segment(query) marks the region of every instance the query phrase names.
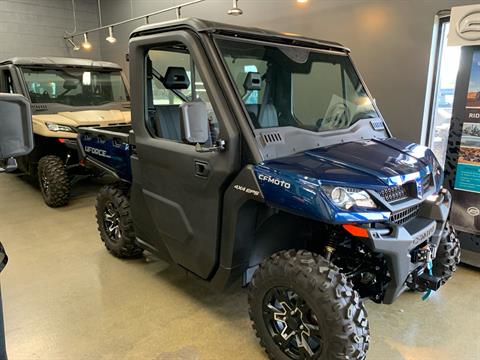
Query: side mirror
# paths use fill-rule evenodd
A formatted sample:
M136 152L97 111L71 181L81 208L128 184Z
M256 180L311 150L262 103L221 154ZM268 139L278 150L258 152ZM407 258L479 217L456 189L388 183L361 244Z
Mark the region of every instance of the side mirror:
M16 94L0 94L0 160L7 160L10 158L26 155L32 151L34 144L33 138L31 109L29 101L23 96ZM7 169L12 167L13 163L6 161Z
M209 133L208 114L206 104L198 101L199 102L191 102L185 103L180 106L181 115L181 131L183 140L191 144L202 144L207 142L209 138Z

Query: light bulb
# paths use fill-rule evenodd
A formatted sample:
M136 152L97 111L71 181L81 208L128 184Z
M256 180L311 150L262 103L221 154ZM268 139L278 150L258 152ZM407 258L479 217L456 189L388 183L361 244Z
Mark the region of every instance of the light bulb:
M88 40L88 38L87 33L84 33L84 42L82 43L82 47L86 50L90 50L92 47L91 43Z
M110 26L108 29L109 33L108 37L106 37L106 41L107 41L112 44L116 42L117 40L113 35L113 27Z
M72 38L70 38L66 40L71 44L73 48L72 49L73 51L77 51L80 50L80 47L74 42Z
M243 14L243 11L239 8L238 7L238 0L233 0L233 8L229 10L228 11L228 15L238 16Z

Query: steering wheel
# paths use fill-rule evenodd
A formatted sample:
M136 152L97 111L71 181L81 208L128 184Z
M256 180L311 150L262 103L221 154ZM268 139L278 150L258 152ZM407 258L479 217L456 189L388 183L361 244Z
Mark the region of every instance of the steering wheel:
M359 120L364 119L368 119L375 117L374 115L373 117L370 115L373 111L371 110L369 111L362 111L358 113L356 113L353 117L352 121L350 123L352 124L358 121Z
M325 116L320 122L320 124L317 123L318 127L326 130L331 129L336 129L343 128L348 126L350 122L350 111L348 107L343 103L338 103L333 106L329 107Z

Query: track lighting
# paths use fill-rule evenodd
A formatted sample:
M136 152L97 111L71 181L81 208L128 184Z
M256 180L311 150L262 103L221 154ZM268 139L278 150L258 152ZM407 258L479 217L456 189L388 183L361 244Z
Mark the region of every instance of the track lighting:
M106 37L106 41L107 41L112 44L116 42L117 40L113 35L113 28L111 25L108 29L108 33L109 33L108 37Z
M87 51L92 49L92 45L88 40L88 34L94 32L108 30L108 36L104 39L112 44L117 42L117 40L113 34L113 28L136 21L141 20L145 21L146 25L150 23L149 19L153 16L169 12L175 11L177 18L181 18L181 10L186 7L203 2L207 0L189 0L187 2L149 13L107 25L102 25L101 22L99 27L77 32L76 29L75 10L74 13L74 22L75 26L73 32L65 31L65 35L63 39L77 51L80 47ZM234 6L228 13L232 15L241 15L243 12L237 5L238 0L233 1ZM80 37L83 36L83 41L80 46L73 41L75 37ZM101 15L99 10L99 17L101 21Z
M92 47L91 43L88 40L88 38L87 33L82 34L84 35L84 42L82 43L82 47L86 50L90 50Z
M238 6L238 0L233 0L233 8L228 11L228 15L238 16L243 14L243 12Z
M71 49L74 51L79 51L80 49L80 47L74 42L72 38L68 38L70 39L67 39L67 42L72 45L73 48Z

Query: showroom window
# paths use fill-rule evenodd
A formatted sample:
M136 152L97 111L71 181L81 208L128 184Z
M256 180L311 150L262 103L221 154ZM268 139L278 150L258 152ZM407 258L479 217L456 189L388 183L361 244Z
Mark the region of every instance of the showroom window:
M152 136L159 138L178 142L182 142L180 121L182 104L194 102L204 102L207 108L210 131L210 138L208 143L214 143L218 137L219 125L205 86L191 55L183 44L177 43L165 47L148 50L147 61L147 78L148 100L148 116L147 126Z
M450 26L450 17L444 17L439 20L437 31L437 41L435 45L434 62L432 65L435 69L432 87L428 117L428 122L427 143L432 149L442 166L446 163L445 162L452 111L455 88L456 77L458 70L460 58L460 46L447 46L447 38Z

